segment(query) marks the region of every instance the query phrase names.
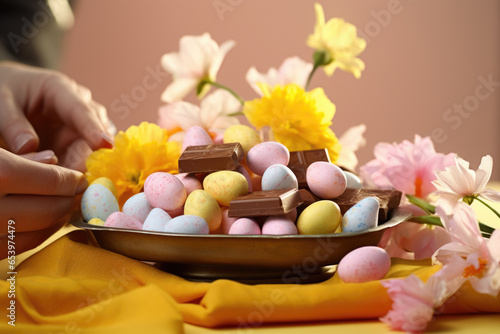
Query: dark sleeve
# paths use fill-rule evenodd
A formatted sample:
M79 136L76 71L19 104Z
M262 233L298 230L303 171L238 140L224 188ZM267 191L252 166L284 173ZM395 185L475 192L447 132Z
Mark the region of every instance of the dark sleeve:
M41 67L56 69L59 64L63 39L65 30L57 22L51 9L47 4L47 0L0 0L0 60L10 60ZM67 0L54 0L55 3Z

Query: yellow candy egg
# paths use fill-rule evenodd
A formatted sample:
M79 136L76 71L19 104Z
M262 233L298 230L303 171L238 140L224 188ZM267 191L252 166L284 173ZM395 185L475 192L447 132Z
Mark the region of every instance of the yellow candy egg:
M222 216L220 207L218 203L207 191L203 190L194 190L187 198L184 207L184 215L194 215L203 218L208 224L210 233L218 229L221 224Z
M300 234L305 234L309 235L314 234L327 234L335 232L341 220L341 212L339 207L335 202L327 200L321 200L309 205L300 215L297 221L297 227Z
M98 218L92 218L88 223L88 224L100 226L104 226L105 223L106 222Z
M261 141L260 137L256 130L248 126L244 125L234 125L227 128L224 133L223 140L224 143L230 143L239 142L242 146L245 154L254 146L262 142Z
M109 178L105 177L100 177L93 181L91 184L98 184L102 185L112 192L116 199L118 200L118 195L115 187L113 183Z
M203 187L220 205L229 206L229 203L235 198L248 193L248 183L245 177L240 173L232 171L220 171L209 174L203 181Z

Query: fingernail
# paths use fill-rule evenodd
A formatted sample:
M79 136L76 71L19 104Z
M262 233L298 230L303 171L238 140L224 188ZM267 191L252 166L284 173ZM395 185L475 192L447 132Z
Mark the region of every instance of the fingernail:
M101 137L109 144L110 148L113 147L114 143L114 139L108 134L103 132L102 134L101 132Z
M40 162L44 162L56 160L57 162L57 158L54 153L54 152L50 150L46 150L46 151L37 152L33 157L33 160Z
M23 150L28 143L34 139L32 135L27 133L24 133L17 136L14 143L14 148L16 153L22 153Z
M88 186L88 183L85 177L83 176L80 180L77 188L75 192L75 196L76 195L80 194L84 192Z

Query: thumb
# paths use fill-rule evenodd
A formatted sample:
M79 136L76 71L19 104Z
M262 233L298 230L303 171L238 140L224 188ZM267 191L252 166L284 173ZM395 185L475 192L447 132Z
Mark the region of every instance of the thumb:
M26 118L23 112L16 103L12 94L9 90L0 97L0 112L2 120L0 123L0 135L5 141L9 149L16 154L21 154L35 151L39 144L39 139L35 131L30 123Z

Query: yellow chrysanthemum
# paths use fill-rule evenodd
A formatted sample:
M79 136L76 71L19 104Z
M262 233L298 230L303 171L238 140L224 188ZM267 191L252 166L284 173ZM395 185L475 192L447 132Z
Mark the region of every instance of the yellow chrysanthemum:
M356 27L340 18L334 18L325 23L324 11L322 7L319 3L315 3L316 19L314 34L309 35L307 41L307 45L324 54L323 56L324 62L324 69L327 75L332 75L337 67L343 70L351 73L358 79L365 67L364 62L357 57L366 47L366 41L357 36Z
M145 180L150 174L160 171L172 173L178 173L178 159L180 155L180 145L176 142L169 142L167 131L154 124L144 122L137 126L131 126L124 132L120 131L115 137L115 147L111 149L101 149L91 153L86 162L87 172L87 178L90 183L100 177L106 177L112 180L118 193L120 206L130 197L142 190Z
M312 149L327 148L332 162L336 161L341 148L337 138L330 128L335 112L335 106L325 94L321 87L308 92L296 84L288 84L284 86L277 85L271 90L267 85L260 85L264 95L262 98L249 101L245 103L243 112L251 124L258 129L268 125L272 130L275 139L286 146L291 151L308 150Z

